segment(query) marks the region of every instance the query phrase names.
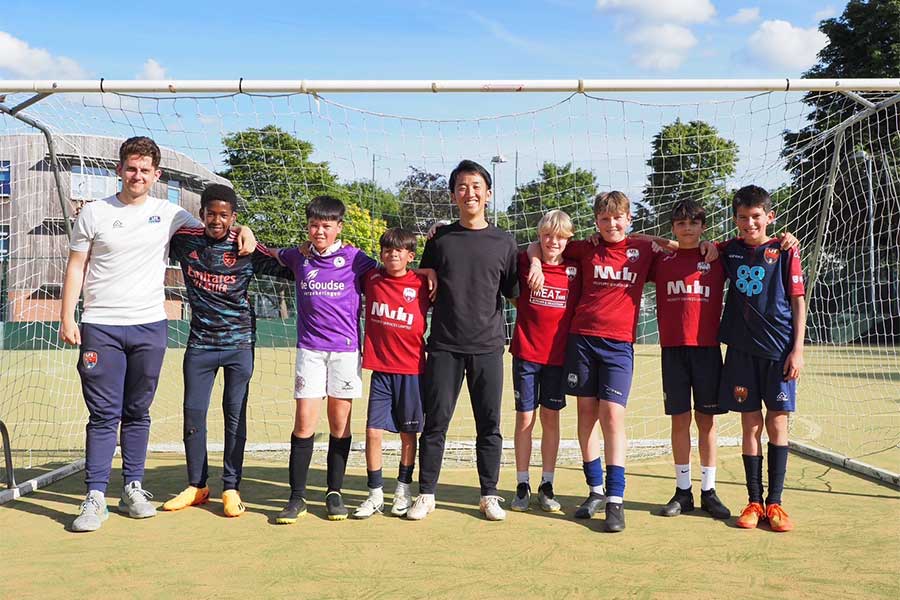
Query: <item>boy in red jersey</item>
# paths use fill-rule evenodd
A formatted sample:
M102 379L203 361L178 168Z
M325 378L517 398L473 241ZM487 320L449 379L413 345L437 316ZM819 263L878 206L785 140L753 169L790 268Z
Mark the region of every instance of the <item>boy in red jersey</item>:
M553 483L559 443L559 411L566 406L563 368L567 335L580 290L577 262L563 259L563 252L569 239L574 235L571 219L564 211L552 210L543 216L537 225L545 286L533 291L527 286L528 258L525 252L519 254L520 293L516 303L517 319L510 349L512 355L516 410L515 449L517 484L516 496L511 503L511 510L527 511L532 497L528 470L530 461L536 408L540 405L542 470L542 477L538 492L538 499L541 510L558 513L561 504L554 498Z
M407 268L415 258L416 238L415 233L399 228L392 228L384 232L380 239L382 268L371 271L364 277L365 309L365 335L362 367L372 370L369 399L366 435L366 451L368 496L352 515L362 520L383 511L382 440L384 429L401 435L401 453L398 479L391 514L404 517L411 503L410 487L417 448L416 435L423 430L423 413L420 375L424 372L426 316L430 306L428 278Z
M701 204L693 200L684 200L675 204L671 213L672 228L679 247L674 253L657 257L648 279L656 285L657 318L659 326L665 413L671 416L671 437L676 477L676 492L659 513L664 516L674 516L695 510L691 485L691 398L693 393L694 418L699 432L698 442L701 464L701 508L717 519L728 519L731 512L719 499L715 492L716 442L715 415L727 413L718 406L718 390L722 361L718 337L719 321L722 309L725 275L721 260L707 262L699 249L705 225L705 210Z

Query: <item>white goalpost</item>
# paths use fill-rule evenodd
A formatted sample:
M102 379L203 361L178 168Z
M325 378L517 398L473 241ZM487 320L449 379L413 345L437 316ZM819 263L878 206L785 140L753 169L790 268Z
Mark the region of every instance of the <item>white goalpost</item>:
M790 435L795 449L897 486L900 482L900 172L900 79L600 80L595 79L459 81L390 80L0 81L0 419L9 435L3 437L7 489L0 489L0 503L80 468L87 415L75 366L77 351L60 343L57 331L68 231L83 204L116 193L119 184L114 172L119 144L128 136L149 135L163 148L162 176L152 193L197 213L200 191L211 182L232 184L243 202L239 216L268 246L287 246L305 239L304 207L316 194L334 194L349 205L344 237L371 254L383 229L397 225L423 233L438 219L453 217L445 177L465 157L487 166L494 178L494 201L488 217L525 245L543 211L558 207L573 216L580 236L592 233L591 201L596 193L618 188L633 200L634 230L669 234L668 209L681 198L698 198L707 209L710 239L731 237L730 196L736 188L753 182L772 193L780 231L791 231L800 239L809 308L806 361ZM283 452L293 423L292 383L296 317L293 286L261 277L252 288L258 331L255 374L250 388L248 449ZM626 421L632 456L668 453L669 419L663 413L653 285L646 286L635 350L635 378ZM177 264L165 276L170 345L152 414L151 449L181 452L181 362L190 316ZM459 408L447 442L465 460L475 441L468 407ZM220 381L209 412L211 449L221 448ZM574 406L562 413L563 448L577 456ZM722 443L739 445L740 421L729 414L718 420ZM513 427L510 373L506 373L503 436L511 447ZM365 400L353 412L355 442L363 442ZM13 472L28 483L12 486Z

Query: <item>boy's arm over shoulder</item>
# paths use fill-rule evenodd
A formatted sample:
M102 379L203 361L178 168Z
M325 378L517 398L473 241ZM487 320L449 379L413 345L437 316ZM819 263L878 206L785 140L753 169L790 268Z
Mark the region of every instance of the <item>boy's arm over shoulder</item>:
M563 257L567 259L579 260L593 251L594 247L589 240L570 240L567 244L563 252Z
M357 249L352 260L352 267L357 276L361 277L368 273L373 269L375 269L378 265L377 261L370 257L363 251Z
M277 252L258 242L251 257L254 273L262 275L268 275L289 280L294 280L295 278L292 270L286 267L278 260Z

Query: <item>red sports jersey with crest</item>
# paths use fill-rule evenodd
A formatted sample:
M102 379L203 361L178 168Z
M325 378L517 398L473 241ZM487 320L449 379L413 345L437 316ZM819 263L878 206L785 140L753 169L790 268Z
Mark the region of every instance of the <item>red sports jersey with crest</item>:
M718 334L723 302L725 275L722 263L719 259L711 263L706 262L697 247L696 249L681 249L672 254L657 256L648 279L656 284L657 316L661 347L681 346L719 346Z
M518 258L518 268L520 293L517 302L517 313L515 329L509 352L520 359L544 365L560 366L564 363L566 342L572 317L580 294L581 283L576 262L568 259L557 265L542 263L544 286L541 290L533 291L528 287L529 258L523 251Z
M581 296L572 320L571 333L607 338L634 343L642 293L654 256L651 242L626 237L622 242L611 244L602 240L596 247L589 241L569 242L564 253L565 258L578 261L582 280Z
M410 270L402 277L392 277L380 268L373 270L364 277L365 309L365 334L362 367L376 371L393 374L416 375L424 373L426 317L429 305L427 278Z

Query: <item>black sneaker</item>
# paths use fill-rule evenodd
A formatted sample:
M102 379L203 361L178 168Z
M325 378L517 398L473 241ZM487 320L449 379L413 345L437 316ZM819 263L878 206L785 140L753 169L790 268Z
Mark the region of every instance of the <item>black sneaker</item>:
M349 513L348 509L344 505L341 493L338 491L331 491L326 494L325 501L328 520L338 521L347 519Z
M623 504L619 503L607 503L605 507L605 522L604 527L606 532L622 532L625 528L625 520Z
M291 498L285 508L276 516L275 521L276 524L294 524L299 517L305 515L307 511L306 503L303 498Z
M695 507L691 488L684 490L676 487L675 493L666 505L660 510L659 515L667 517L672 517L677 516L683 513L688 513L693 511Z
M709 513L714 519L728 519L731 515L729 508L724 505L718 497L714 488L709 489L711 490L701 491L701 509Z
M606 497L602 494L591 492L586 500L579 506L574 515L575 518L580 519L591 519L594 515L606 501Z
M510 508L514 511L523 512L528 510L531 498L531 492L530 485L526 482L522 482L517 485L516 496L511 503Z

